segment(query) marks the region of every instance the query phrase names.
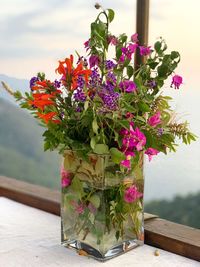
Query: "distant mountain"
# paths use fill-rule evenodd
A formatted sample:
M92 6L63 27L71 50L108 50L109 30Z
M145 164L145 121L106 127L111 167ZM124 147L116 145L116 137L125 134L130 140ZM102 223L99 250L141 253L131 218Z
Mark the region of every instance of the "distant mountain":
M184 197L180 196L177 196L170 201L164 200L159 200L148 202L150 203L145 204L145 211L154 214L159 215L159 217L175 222L193 227L198 228L200 229L200 192L199 192L195 194L190 194Z
M35 119L25 111L14 105L8 101L0 97L0 171L0 175L3 175L19 179L28 181L32 183L39 184L54 188L58 188L60 183L59 178L59 171L60 159L56 152L45 152L44 154L42 136L43 129L37 123Z
M29 90L29 81L24 79L20 79L7 76L8 75L0 74L0 98L3 98L8 100L13 103L15 103L15 100L2 88L1 81L3 81L9 85L14 91L19 90L22 92Z

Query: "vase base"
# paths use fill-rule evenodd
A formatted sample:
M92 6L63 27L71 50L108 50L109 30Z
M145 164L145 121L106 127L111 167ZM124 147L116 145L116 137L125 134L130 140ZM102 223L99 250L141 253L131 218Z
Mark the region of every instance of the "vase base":
M128 240L121 243L113 247L104 253L101 252L87 244L83 242L76 240L72 240L63 242L62 241L62 245L68 248L74 249L75 250L81 255L82 255L93 258L99 261L103 262L120 255L125 253L135 248L144 244L144 242L140 240Z

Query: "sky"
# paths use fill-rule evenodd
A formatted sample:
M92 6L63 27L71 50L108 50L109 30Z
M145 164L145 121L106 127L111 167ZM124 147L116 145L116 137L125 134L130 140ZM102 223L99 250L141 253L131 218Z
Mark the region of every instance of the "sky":
M81 54L84 50L83 43L88 39L90 30L90 23L95 19L98 12L94 7L96 1L90 0L17 0L0 0L0 74L5 74L12 77L29 79L39 71L44 71L49 79L55 78L55 70L58 60L63 59L67 57L76 50ZM200 43L200 15L199 17L200 4L200 0L192 0L188 1L184 0L150 0L149 41L150 46L161 36L165 39L170 50L176 50L180 52L181 56L181 62L176 72L183 77L183 85L180 90L173 90L169 87L169 83L164 86L166 93L174 97L176 101L175 108L180 112L182 117L186 117L191 123L191 128L196 134L200 136L200 122L199 118L200 110L200 87L199 89L200 55L199 51ZM185 193L190 187L192 192L200 188L200 142L199 140L189 148L181 147L177 154L173 154L166 158L161 156L152 163L152 167L147 167L148 172L152 175L146 180L149 187L154 178L159 188L158 197L167 196L167 190L175 192L179 189L178 193ZM109 0L103 0L98 2L105 8L111 8L115 10L116 16L110 31L117 35L126 32L129 36L135 32L136 10L136 0L117 0L113 1ZM160 179L160 173L164 171L168 176L170 180L164 180ZM156 196L154 190L149 193L149 198Z
M0 73L16 77L29 79L31 76L39 71L44 71L51 77L54 73L58 60L64 58L76 50L83 52L83 42L88 39L89 34L90 24L95 18L98 12L93 8L95 1L91 0L34 0L0 0ZM200 38L198 28L200 24L199 9L200 11L200 0L194 0L186 1L182 0L151 0L150 7L149 40L149 44L153 44L160 35L168 42L170 49L180 51L182 56L182 61L180 69L184 74L188 83L194 84L198 77L200 56L198 52L200 44ZM127 1L121 0L103 0L98 2L106 8L113 8L116 13L116 18L111 28L114 33L117 34L125 32L130 35L135 32L136 8L136 0L131 0Z

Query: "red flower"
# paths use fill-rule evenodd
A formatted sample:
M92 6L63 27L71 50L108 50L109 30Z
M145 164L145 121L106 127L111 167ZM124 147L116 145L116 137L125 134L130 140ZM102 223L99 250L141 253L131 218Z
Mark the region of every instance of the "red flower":
M91 75L91 70L89 69L83 69L83 64L81 63L79 63L75 69L73 66L73 57L74 56L70 55L70 58L67 58L63 61L59 61L59 65L55 72L57 72L62 75L62 78L63 84L69 86L69 90L73 90L76 89L77 85L77 80L79 75L83 75L85 79L86 84L87 83L90 75Z
M56 120L52 118L58 114L55 112L51 112L44 114L38 112L37 115L40 119L41 118L46 124L50 123L48 122L51 121L55 123L60 123L60 120Z

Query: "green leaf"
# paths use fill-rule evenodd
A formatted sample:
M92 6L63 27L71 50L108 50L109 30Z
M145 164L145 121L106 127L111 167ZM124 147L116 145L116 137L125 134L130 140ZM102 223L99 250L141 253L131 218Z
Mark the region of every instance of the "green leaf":
M94 206L95 208L99 208L100 204L100 198L97 194L93 194L89 200Z
M164 77L164 79L167 75L168 71L168 66L163 64L162 65L158 67L158 74L160 77Z
M154 44L154 47L157 53L158 52L159 52L161 48L161 43L162 42L158 41Z
M93 150L95 152L93 153L102 154L108 154L109 153L109 149L107 145L103 144L96 144Z
M94 149L96 144L96 138L97 137L93 136L90 141L90 145L92 149Z
M108 18L109 22L112 22L114 18L115 14L115 13L112 9L108 9Z
M125 102L123 102L124 106L126 110L126 111L134 113L135 111L136 113L136 109L132 106Z
M147 64L151 67L150 68L154 70L154 69L158 66L159 62L150 62Z
M121 161L126 159L126 156L120 151L116 148L115 149L114 147L110 149L111 157L113 162L117 164L119 164Z
M116 45L116 57L118 61L120 57L122 55L121 46L117 47Z
M94 133L98 135L98 132L99 126L98 126L96 118L95 117L92 123L92 128Z
M79 199L80 199L84 196L84 192L82 183L81 182L76 175L75 176L72 181L71 188L74 192L77 196L78 194Z
M87 110L89 105L89 101L85 101L84 106L84 110L86 111Z
M175 51L172 51L171 54L171 56L170 56L172 60L180 57L180 56L179 52Z
M127 66L127 75L129 79L133 76L133 74L134 70L132 66L128 65L130 66Z
M44 143L44 151L46 151L51 148L51 145L48 141Z
M139 102L138 105L139 109L144 112L148 112L151 111L150 107L144 102Z
M127 129L130 129L130 126L129 121L125 120L121 120L119 121L115 121L117 122L123 127Z

